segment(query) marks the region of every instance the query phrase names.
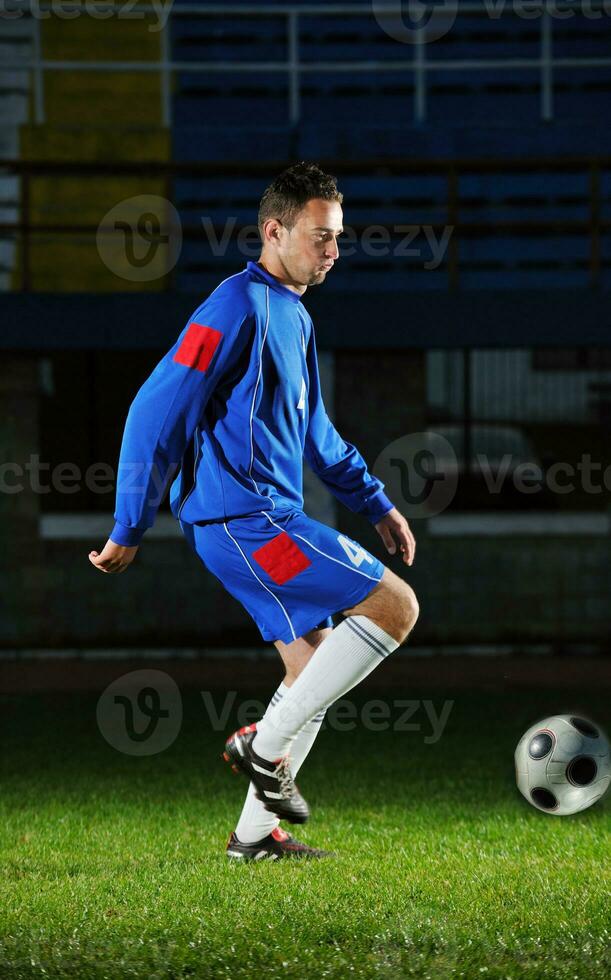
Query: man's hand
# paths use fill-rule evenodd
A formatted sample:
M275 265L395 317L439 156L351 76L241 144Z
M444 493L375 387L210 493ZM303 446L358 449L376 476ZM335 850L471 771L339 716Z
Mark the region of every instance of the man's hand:
M96 551L91 551L88 556L91 563L99 570L108 574L113 574L120 573L126 570L135 557L139 546L129 547L119 545L110 540L108 540L101 554Z
M403 560L406 564L412 566L414 559L416 546L415 539L410 529L407 521L397 509L393 508L390 512L385 515L375 526L390 554L395 554L397 549L396 542L398 542L400 550L403 554Z

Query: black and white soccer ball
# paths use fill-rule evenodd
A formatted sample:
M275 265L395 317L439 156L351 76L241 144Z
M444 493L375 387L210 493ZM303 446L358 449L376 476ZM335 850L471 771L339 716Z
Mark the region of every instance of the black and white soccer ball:
M519 741L515 753L516 782L521 794L537 809L553 815L570 815L585 809L600 799L605 793L611 781L611 758L609 742L597 724L580 716L564 714L547 718L530 727Z

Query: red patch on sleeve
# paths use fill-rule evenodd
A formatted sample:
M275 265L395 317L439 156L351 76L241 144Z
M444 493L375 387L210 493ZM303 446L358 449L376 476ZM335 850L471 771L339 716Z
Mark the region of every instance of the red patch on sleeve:
M310 566L311 562L286 532L282 532L267 544L252 553L252 557L267 573L276 584L281 585L293 578Z
M219 331L207 326L192 322L189 326L178 349L173 357L173 361L205 373L209 365L223 334Z

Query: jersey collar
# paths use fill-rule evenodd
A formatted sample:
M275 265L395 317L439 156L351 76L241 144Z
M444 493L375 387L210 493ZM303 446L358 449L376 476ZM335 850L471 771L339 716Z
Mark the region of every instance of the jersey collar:
M282 285L277 278L272 275L258 263L250 260L247 264L247 269L251 275L264 282L285 298L294 303L301 303L301 297L292 290Z

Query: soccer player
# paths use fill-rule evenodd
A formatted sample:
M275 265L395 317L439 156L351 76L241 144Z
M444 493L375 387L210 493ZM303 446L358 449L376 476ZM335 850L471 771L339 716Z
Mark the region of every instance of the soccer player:
M414 561L415 541L407 522L393 505L355 447L342 439L326 414L321 393L313 323L301 300L308 287L322 284L339 256L337 240L342 231L342 198L335 179L313 164L299 163L280 174L264 192L259 211L261 258L221 283L197 309L176 342L138 392L128 414L120 456L114 529L101 553L90 551L89 561L103 573L122 573L134 558L171 478L170 505L189 543L204 564L251 615L265 640L274 643L284 663L285 676L261 720L234 733L225 744L224 758L251 782L242 813L227 846L228 857L242 860L324 856L328 853L302 844L279 826L280 819L302 824L310 813L294 779L312 746L328 706L353 688L406 639L418 617L418 603L411 587L356 542L304 514L302 486L303 458L335 497L374 525L390 555L399 553L407 566ZM334 629L332 615L341 612L344 618Z

